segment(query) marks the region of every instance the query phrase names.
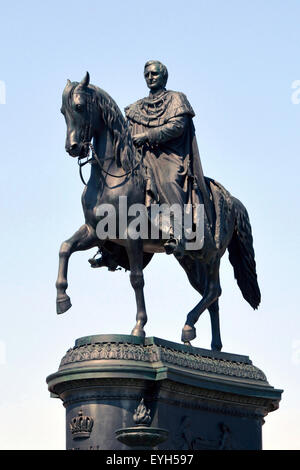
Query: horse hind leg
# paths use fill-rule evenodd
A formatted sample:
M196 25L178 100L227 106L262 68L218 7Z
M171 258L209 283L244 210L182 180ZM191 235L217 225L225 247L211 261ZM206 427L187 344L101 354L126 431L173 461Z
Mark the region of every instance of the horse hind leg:
M206 286L207 279L206 278L206 270L203 264L202 264L196 259L192 259L189 257L185 257L179 260L180 265L184 268L188 277L189 281L193 288L199 292L202 297L204 293ZM219 303L218 299L207 308L210 314L212 335L212 339L211 346L212 350L221 351L222 347L221 337L220 333L219 314Z
M84 224L72 237L62 243L59 253L59 264L58 275L56 283L57 293L57 298L56 302L57 308L57 314L61 314L64 313L72 307L70 297L65 293L68 286L67 276L68 272L68 264L71 254L77 251L84 251L97 245L99 241L93 228L86 224Z
M203 297L202 299L187 316L186 322L182 331L182 341L186 344L190 345L190 341L196 338L196 330L194 325L198 320L201 314L208 308L211 317L212 335L212 349L220 350L222 346L220 337L218 303L218 299L221 294L221 289L219 279L219 272L220 260L218 259L213 261L209 264L202 267L205 271L205 277L202 270L201 282L199 280L197 284L197 278L191 282L191 273L189 276L190 281L194 288L200 292Z

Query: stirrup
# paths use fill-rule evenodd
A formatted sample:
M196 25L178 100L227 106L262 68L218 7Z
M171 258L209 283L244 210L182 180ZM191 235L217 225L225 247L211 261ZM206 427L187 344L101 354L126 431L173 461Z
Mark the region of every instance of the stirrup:
M172 254L178 258L184 257L184 253L185 249L183 240L181 239L169 238L164 245L165 250L168 255Z
M177 247L179 243L179 241L174 238L169 238L164 244L164 248L166 252L166 254L173 254Z

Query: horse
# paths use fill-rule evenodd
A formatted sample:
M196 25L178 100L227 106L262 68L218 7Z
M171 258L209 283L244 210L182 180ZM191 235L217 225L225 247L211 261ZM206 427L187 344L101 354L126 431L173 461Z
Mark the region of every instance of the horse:
M130 281L135 293L137 311L136 322L131 334L135 336L145 337L144 327L147 321L147 316L143 289L144 285L143 269L151 261L153 254L164 252L164 239L144 239L131 236L130 229L130 218L122 236L117 231L115 237L101 240L97 235L97 225L100 219L99 210L105 203L115 206L117 219L119 215L119 197L126 195L129 204L144 204L145 199L143 162L139 153L133 144L128 125L118 106L107 92L91 84L88 71L80 83L68 80L63 92L61 111L65 118L67 128L65 148L71 157L77 158L80 167L89 161L91 168L89 179L83 190L82 201L85 223L68 239L62 243L59 252L59 266L56 284L57 292L57 313L62 314L71 307L70 297L65 293L68 286L67 276L69 259L72 253L97 247L102 256L99 260L89 259L92 267L107 266L111 271L120 266L130 271ZM186 273L190 284L203 297L188 314L182 332L181 341L189 346L196 337L195 323L207 308L210 314L212 335L211 350L221 351L222 347L219 320L219 307L218 300L221 294L219 274L220 260L227 249L238 285L245 300L255 309L259 307L261 296L257 280L256 267L251 227L247 210L240 201L232 196L220 183L205 177L205 181L210 191L214 217L214 233L205 218L204 231L204 242L201 249L190 252L185 251L182 256L176 258Z

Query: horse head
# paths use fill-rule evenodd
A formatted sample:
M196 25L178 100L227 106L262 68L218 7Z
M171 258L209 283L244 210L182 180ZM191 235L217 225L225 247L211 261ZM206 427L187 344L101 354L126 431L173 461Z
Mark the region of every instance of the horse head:
M80 83L68 81L63 93L61 111L65 118L67 127L67 131L65 147L70 156L82 158L87 155L89 148L89 143L100 127L99 116L95 111L95 103L96 99L94 87L89 84L90 80L88 71Z
M61 111L65 118L67 127L67 133L65 147L67 152L73 157L77 157L82 158L86 157L89 151L89 144L93 137L100 137L104 130L108 131L111 137L114 157L118 167L122 167L126 170L133 168L139 160L139 156L135 152L128 126L118 106L108 93L101 89L95 86L90 84L90 77L88 71L80 83L68 81L63 93Z

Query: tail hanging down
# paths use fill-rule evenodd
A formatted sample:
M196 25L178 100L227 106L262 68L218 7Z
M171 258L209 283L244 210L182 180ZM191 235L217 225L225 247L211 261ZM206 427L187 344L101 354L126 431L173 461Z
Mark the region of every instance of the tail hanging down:
M228 247L229 255L229 259L233 267L235 278L245 300L255 309L257 309L261 300L261 295L257 280L256 267L253 245L253 240L251 231L251 227L247 211L243 205L238 199L234 198L234 203L236 214L236 224L232 239Z

